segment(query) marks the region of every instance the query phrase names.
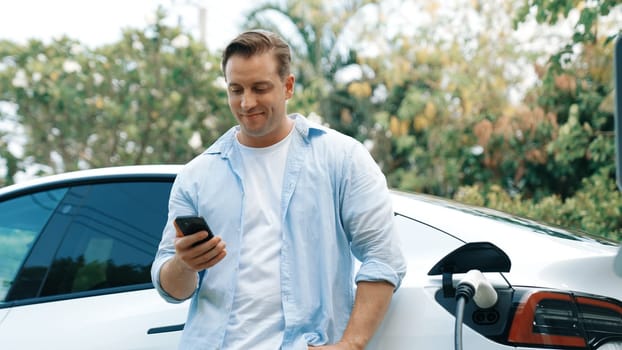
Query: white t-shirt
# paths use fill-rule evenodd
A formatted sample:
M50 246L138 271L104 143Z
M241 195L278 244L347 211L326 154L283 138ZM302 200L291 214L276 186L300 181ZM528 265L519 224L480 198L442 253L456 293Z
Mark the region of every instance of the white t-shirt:
M224 341L228 349L279 349L283 340L284 322L280 283L280 254L282 241L281 200L282 186L286 160L291 138L291 133L277 144L263 148L253 148L238 144L243 158L244 170L243 180L244 188L244 214L242 232L242 241L238 279L231 314Z

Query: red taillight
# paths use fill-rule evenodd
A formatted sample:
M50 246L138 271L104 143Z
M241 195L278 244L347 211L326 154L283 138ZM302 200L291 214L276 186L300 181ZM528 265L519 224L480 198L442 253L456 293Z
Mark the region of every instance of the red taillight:
M508 337L508 342L519 344L532 344L577 347L586 347L585 338L579 324L578 312L571 295L554 292L535 292L526 296L519 305L514 316Z
M521 344L527 346L553 346L567 348L585 348L598 345L616 339L622 339L622 304L618 301L612 299L588 295L581 295L552 291L533 291L525 294L517 306L508 335L508 342L517 345Z
M596 331L605 332L618 335L622 332L622 306L613 303L608 301L600 300L586 297L578 296L576 300L579 306L579 310L586 330L587 332Z
M575 299L578 305L579 313L587 338L597 344L615 339L619 342L622 338L622 306L619 302L615 302L610 300L604 300L581 296L576 296Z

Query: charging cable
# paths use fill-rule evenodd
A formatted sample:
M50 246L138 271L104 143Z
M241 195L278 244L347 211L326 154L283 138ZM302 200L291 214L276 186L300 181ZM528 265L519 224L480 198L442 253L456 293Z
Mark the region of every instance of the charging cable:
M497 294L491 283L488 281L481 271L474 269L467 272L465 276L459 283L456 289L456 302L455 338L455 350L462 350L462 328L465 305L472 299L478 307L484 309L489 308L495 305L497 301Z

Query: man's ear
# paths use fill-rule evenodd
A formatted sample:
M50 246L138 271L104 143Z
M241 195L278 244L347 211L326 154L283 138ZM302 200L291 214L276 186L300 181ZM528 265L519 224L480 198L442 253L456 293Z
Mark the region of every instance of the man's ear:
M286 99L289 99L293 97L295 82L295 78L293 74L289 74L285 79L284 83L285 87L285 95Z

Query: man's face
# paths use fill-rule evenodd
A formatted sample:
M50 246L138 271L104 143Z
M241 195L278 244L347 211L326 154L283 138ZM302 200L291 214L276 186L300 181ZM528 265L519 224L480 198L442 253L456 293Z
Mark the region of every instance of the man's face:
M225 68L225 75L228 86L228 100L231 111L239 123L241 131L238 135L240 143L253 147L265 147L276 143L286 137L291 129L291 120L287 118L286 107L286 101L293 96L294 78L291 74L283 80L278 75L277 63L271 51L263 54L252 56L248 58L238 55L230 57Z

